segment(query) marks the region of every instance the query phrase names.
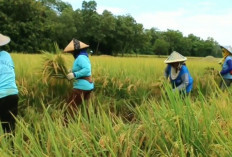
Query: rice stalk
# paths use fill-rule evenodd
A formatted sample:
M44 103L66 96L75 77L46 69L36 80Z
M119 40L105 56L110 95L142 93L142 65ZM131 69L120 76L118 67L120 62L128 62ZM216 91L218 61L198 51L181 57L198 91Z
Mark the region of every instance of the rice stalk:
M66 67L65 60L61 54L55 54L57 55L50 54L45 52L45 54L43 60L42 72L43 80L46 84L50 79L54 78L57 79L64 79L68 78L66 76L68 73L68 71Z

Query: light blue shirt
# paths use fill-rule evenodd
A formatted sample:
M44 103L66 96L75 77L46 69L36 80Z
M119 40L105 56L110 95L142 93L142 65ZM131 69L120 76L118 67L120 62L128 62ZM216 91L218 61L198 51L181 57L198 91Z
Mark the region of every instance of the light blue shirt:
M80 79L78 78L91 76L91 64L89 59L88 56L84 55L79 55L75 60L73 64L72 71L75 75L75 80L73 84L73 88L75 89L88 90L92 90L94 88L94 84L84 79Z
M15 80L14 64L12 59L9 53L5 51L0 51L0 98L6 97L6 96L18 94L18 90L16 85Z

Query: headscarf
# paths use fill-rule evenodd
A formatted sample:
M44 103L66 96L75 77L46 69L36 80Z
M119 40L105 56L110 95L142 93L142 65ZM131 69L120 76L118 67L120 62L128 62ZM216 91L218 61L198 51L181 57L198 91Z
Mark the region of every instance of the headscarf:
M170 75L173 80L175 80L178 76L183 65L187 65L183 62L179 62L178 66L175 68L172 66L171 67L171 71Z
M73 50L69 52L72 52L73 56L75 59L80 55L84 55L88 57L87 49L88 45L85 44L76 39L73 39L70 43L66 48L69 47L68 49ZM72 46L74 47L71 47Z
M84 55L88 57L88 54L86 49L76 49L78 50L74 50L73 54L72 52L74 58L76 59L79 55Z

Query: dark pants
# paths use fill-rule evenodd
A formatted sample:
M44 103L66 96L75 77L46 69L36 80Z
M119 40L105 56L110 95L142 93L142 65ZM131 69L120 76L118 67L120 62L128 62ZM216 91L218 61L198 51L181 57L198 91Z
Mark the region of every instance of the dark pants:
M13 116L17 116L18 110L18 95L11 95L1 98L0 99L0 122L1 120L3 130L7 133L14 132L15 128L15 120Z
M228 86L229 87L232 82L232 79L226 79L224 77L220 84L220 86L221 90L225 90Z
M73 89L71 96L69 98L68 103L68 107L67 112L73 117L76 113L78 110L78 108L85 100L87 104L89 102L87 101L91 98L90 97L92 90L88 91L77 89Z

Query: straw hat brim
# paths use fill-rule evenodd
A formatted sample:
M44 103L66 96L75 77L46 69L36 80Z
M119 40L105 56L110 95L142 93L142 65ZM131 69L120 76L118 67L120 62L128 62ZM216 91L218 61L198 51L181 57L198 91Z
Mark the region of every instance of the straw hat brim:
M73 40L65 47L64 52L70 53L74 51L75 50L74 45L74 41ZM88 48L90 46L86 44L80 41L79 40L79 45L80 45L79 49L81 49Z
M8 44L10 42L10 38L7 36L0 34L0 46L2 46Z
M187 60L188 59L179 53L175 51L173 51L170 55L170 56L163 62L167 64L172 63L179 62L183 62Z
M188 59L186 57L185 59L181 59L169 61L167 59L163 62L167 64L172 63L180 62L184 62Z
M222 50L222 48L223 48L228 51L228 52L232 54L232 50L230 50L227 48L223 46L220 46Z

